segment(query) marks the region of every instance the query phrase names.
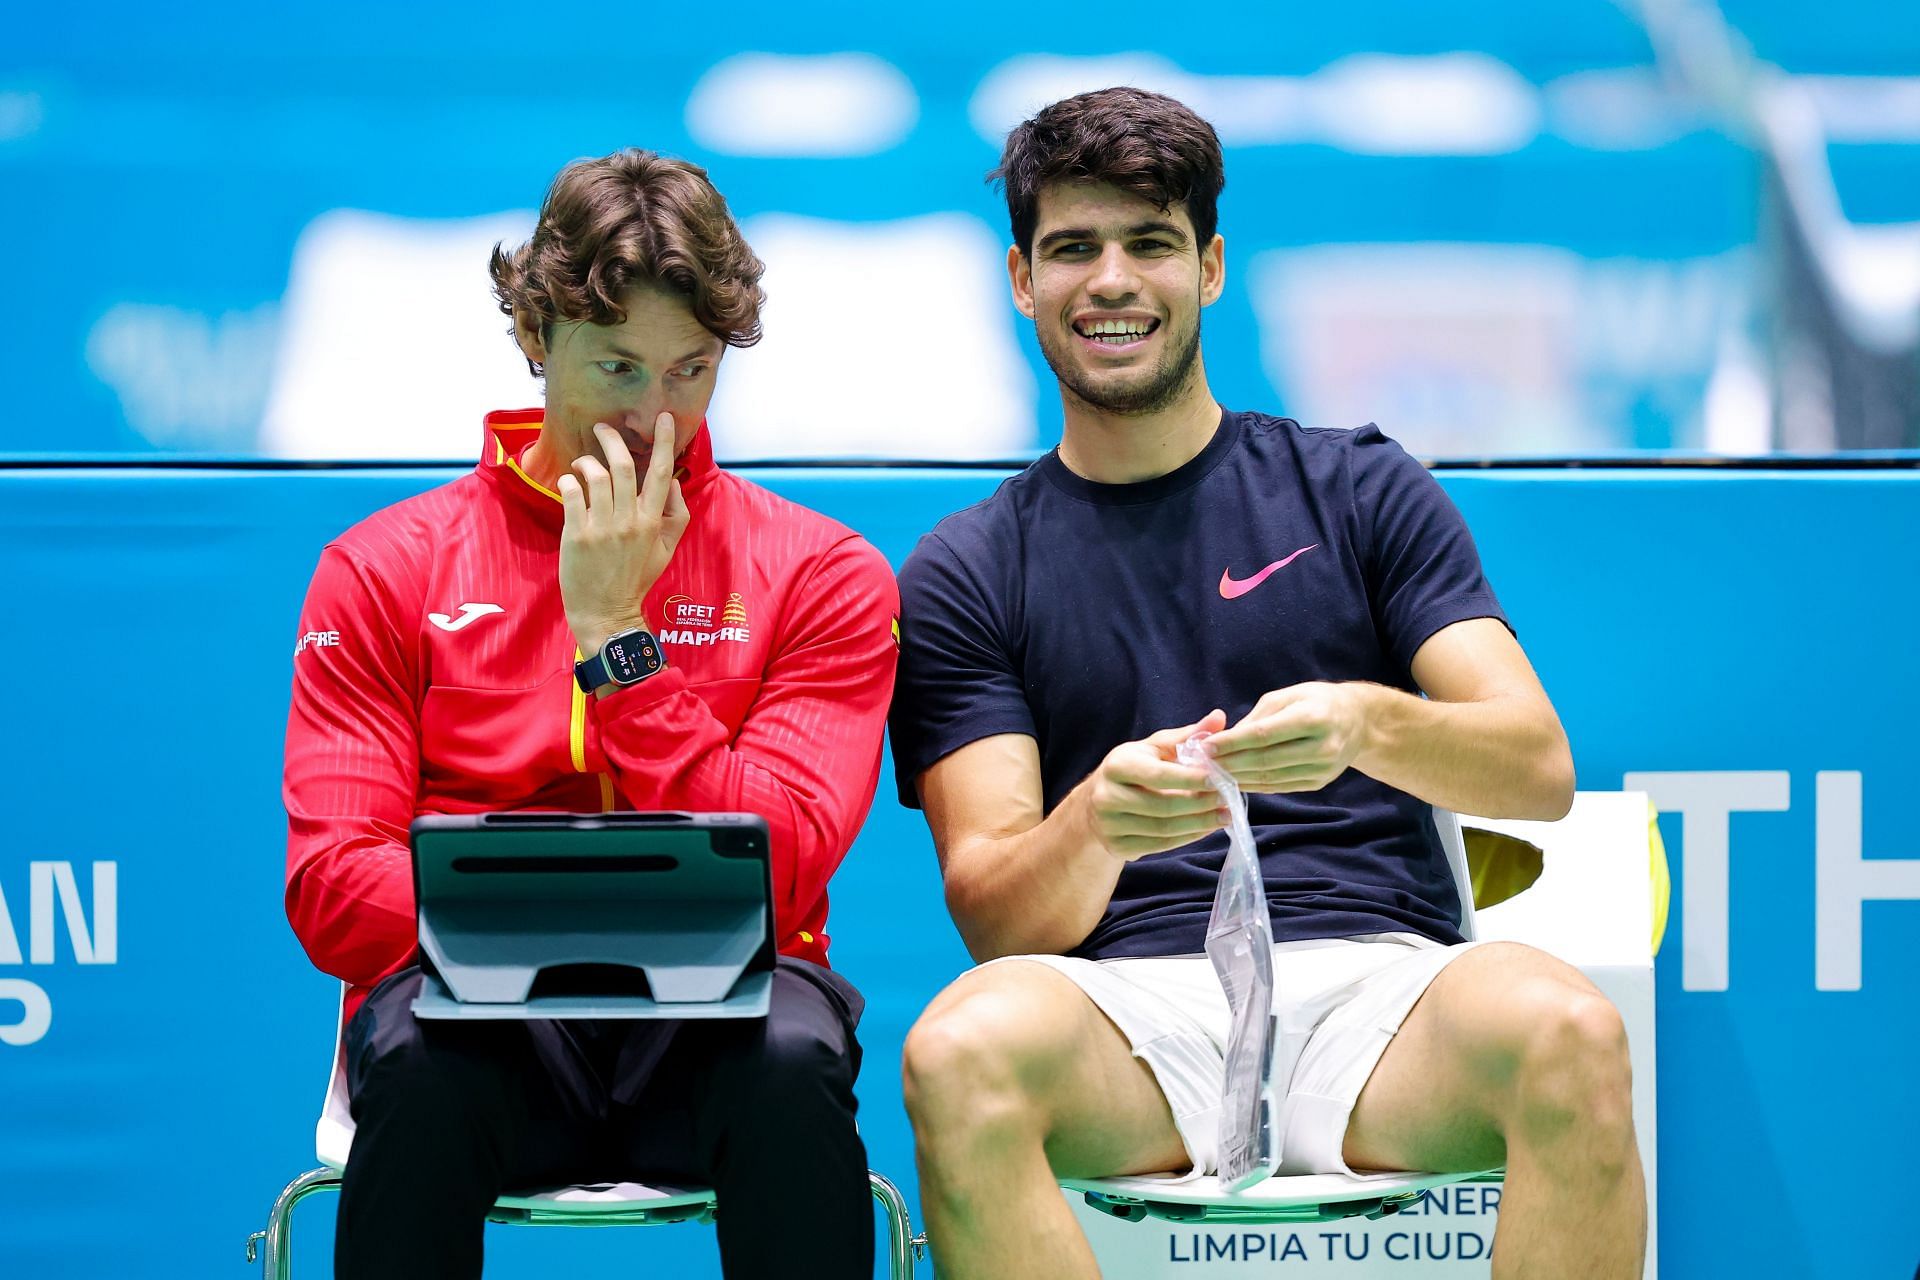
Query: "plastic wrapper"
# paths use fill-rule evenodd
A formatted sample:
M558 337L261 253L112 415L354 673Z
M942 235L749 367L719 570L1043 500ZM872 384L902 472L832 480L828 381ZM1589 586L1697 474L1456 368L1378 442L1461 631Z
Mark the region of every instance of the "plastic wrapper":
M1273 1080L1277 1028L1274 1007L1273 939L1264 883L1241 792L1235 780L1200 747L1207 735L1197 733L1176 750L1181 764L1203 768L1230 817L1229 846L1216 889L1206 940L1206 951L1225 992L1231 1013L1231 1027L1225 1056L1222 1107L1220 1112L1218 1180L1224 1190L1237 1192L1272 1175L1281 1158Z

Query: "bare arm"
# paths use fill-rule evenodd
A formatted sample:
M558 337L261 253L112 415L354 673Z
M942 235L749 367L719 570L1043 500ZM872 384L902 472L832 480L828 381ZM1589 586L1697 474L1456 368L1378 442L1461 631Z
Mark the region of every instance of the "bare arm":
M1483 618L1454 623L1431 636L1414 655L1411 671L1428 698L1363 682L1300 684L1266 694L1240 723L1210 740L1218 759L1250 792L1316 791L1351 767L1436 806L1483 816L1555 820L1570 808L1575 780L1569 745L1553 707L1519 644L1498 620Z
M1494 619L1474 619L1443 628L1417 650L1410 669L1428 698L1422 699L1400 691L1374 687L1367 744L1356 763L1366 774L1440 807L1480 816L1556 820L1570 809L1576 784L1569 742L1552 704L1519 643L1503 624Z
M1224 824L1203 772L1173 763L1173 748L1194 730L1217 728L1225 719L1216 712L1197 724L1161 731L1144 740L1121 744L1050 813L1044 813L1041 764L1035 739L1023 734L1001 734L975 741L942 758L920 775L917 786L939 856L948 906L969 951L977 961L1010 954L1063 953L1081 942L1101 920L1124 864L1135 858L1191 842Z

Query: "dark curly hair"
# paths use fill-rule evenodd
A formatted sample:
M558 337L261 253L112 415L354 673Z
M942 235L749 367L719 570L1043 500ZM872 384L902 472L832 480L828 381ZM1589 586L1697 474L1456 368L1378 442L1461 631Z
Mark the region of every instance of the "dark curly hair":
M1217 229L1217 200L1225 184L1221 147L1213 127L1178 100L1143 89L1123 86L1088 92L1053 103L1014 129L1006 139L999 166L987 177L1004 185L1013 236L1023 254L1031 254L1041 189L1053 182L1105 182L1147 199L1164 212L1177 202L1185 206L1201 249L1211 242Z
M537 318L545 335L556 321L588 321L604 325L625 321L621 298L636 284L660 287L685 297L700 324L728 345L745 348L761 339L762 263L751 250L703 168L642 149L628 148L602 158L573 161L557 175L546 197L532 239L511 252L496 244L489 266L500 311L512 318L518 310ZM529 361L536 376L543 371L538 363Z

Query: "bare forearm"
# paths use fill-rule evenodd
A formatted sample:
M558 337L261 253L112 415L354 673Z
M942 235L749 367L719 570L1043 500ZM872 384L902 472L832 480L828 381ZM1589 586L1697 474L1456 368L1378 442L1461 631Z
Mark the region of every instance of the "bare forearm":
M972 955L980 960L1015 954L1060 954L1078 945L1094 930L1109 905L1122 867L1132 859L1177 848L1218 829L1225 819L1203 769L1176 762L1177 746L1199 731L1218 732L1225 718L1217 709L1193 724L1162 729L1144 739L1118 744L1050 813L1044 810L1041 762L1034 737L1010 732L981 739L949 754L923 773L916 784L940 853L948 907Z
M1088 817L1088 783L1081 784L1038 825L1013 835L977 837L949 855L946 870L946 903L972 956L978 961L1014 954L1062 954L1082 941L1098 923L1108 904L1124 861L1100 846Z
M1564 816L1573 801L1574 773L1567 738L1549 704L1519 695L1461 702L1434 701L1383 686L1364 685L1366 732L1352 766L1371 777L1444 809L1489 817L1554 820Z

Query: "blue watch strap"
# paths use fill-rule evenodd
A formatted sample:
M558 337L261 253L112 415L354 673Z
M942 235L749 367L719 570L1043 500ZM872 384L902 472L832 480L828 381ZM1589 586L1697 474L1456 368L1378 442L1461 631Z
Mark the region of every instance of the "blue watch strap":
M574 670L576 681L580 689L584 692L590 693L601 685L610 682L604 657L598 651L594 656L576 664Z

